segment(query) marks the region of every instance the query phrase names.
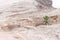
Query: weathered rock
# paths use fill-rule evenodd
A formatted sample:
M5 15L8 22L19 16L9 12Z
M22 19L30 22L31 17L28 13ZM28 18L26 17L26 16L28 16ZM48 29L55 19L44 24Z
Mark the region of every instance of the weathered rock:
M38 2L38 6L43 7L52 7L52 0L35 0Z

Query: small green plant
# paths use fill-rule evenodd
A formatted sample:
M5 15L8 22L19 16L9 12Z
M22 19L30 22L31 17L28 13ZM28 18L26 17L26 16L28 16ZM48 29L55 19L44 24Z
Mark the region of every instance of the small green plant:
M47 24L48 24L48 21L49 17L48 16L44 16L43 19L44 19L44 23Z

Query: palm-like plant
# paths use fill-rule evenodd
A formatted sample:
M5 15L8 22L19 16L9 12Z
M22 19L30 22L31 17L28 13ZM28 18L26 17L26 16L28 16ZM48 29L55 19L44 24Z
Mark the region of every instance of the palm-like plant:
M44 16L43 19L44 19L44 23L47 24L48 24L48 21L49 17L48 16Z

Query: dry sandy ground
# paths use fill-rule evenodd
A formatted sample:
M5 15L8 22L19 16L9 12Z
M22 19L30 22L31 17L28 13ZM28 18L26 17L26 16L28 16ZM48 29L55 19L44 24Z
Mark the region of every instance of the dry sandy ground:
M0 31L0 40L60 40L60 24L53 24L53 25L40 25L40 26L34 27L34 26L27 26L24 28L23 26L22 28L16 28L16 29L14 29L12 31ZM57 9L48 13L49 16L58 15L59 14L60 15L60 11L59 11L60 9ZM28 14L25 14L24 19L25 17L27 18L29 16ZM49 15L49 13L53 13ZM32 15L35 15L36 16L34 13ZM41 15L45 16L43 15L44 13L42 14ZM5 24L7 24L5 23ZM47 13L47 12L46 12ZM24 15L24 14L23 15ZM46 15L46 14L45 14ZM27 16L27 17L26 16ZM13 17L12 17L13 18ZM2 29L1 29L2 30Z
M54 24L56 25L47 26L49 25L45 26L41 26L34 28L36 27L32 27L28 29L29 28L21 28L15 29L12 31L8 32L0 31L0 40L60 40L60 26L59 28L60 24Z
M25 19L33 20L29 18L34 18L34 17L42 17L46 15L48 15L48 16L60 15L60 9L53 9L53 8L42 8L42 9L37 8L35 6L32 6L31 4L30 5L26 3L26 4L21 4L18 2L18 3L16 3L16 4L14 3L15 4L3 10L3 12L0 14L0 26L3 26L1 27L2 29L0 29L1 31L0 31L0 40L60 40L60 24L53 24L53 25L39 25L39 26L36 26L34 25L35 23L34 22L36 22L37 25L37 22L39 22L38 20L37 22L35 21L32 22L32 25L30 25L31 24L31 21L29 21L27 20L27 21ZM15 25L10 25L10 27L13 27L14 29L9 31L9 29L7 28L9 26L8 24L19 24L19 22L21 22L21 21L19 21L17 22L17 19L24 19L25 21L23 21L21 25L24 25L22 27L20 27L19 26L17 27ZM30 24L28 24L30 22ZM15 26L16 28L14 28ZM8 25L8 26L5 25ZM9 19L7 20L7 19ZM26 6L25 6L26 5ZM28 5L28 6L27 6ZM19 28L18 28L19 27Z

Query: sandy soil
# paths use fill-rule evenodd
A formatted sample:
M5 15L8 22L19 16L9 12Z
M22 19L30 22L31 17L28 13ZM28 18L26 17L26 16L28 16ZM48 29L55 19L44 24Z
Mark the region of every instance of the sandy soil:
M29 2L29 4L26 3L27 2L27 0L26 1L25 4L20 3L19 1L18 3L14 3L8 7L7 7L3 11L1 11L2 13L0 14L0 40L60 40L60 23L57 23L57 24L52 24L52 25L41 25L41 22L42 20L41 20L41 17L45 16L46 15L50 17L50 16L60 15L60 9L54 9L54 8L43 8L42 9L40 8L40 9L39 8L36 8L36 6L35 5L32 5L30 4L31 1ZM37 24L39 24L38 27ZM32 2L33 3L34 0ZM25 6L25 5L27 5ZM60 16L59 17L60 18ZM30 5L29 4L30 4ZM59 19L60 20L60 19ZM58 21L59 22L59 21Z

